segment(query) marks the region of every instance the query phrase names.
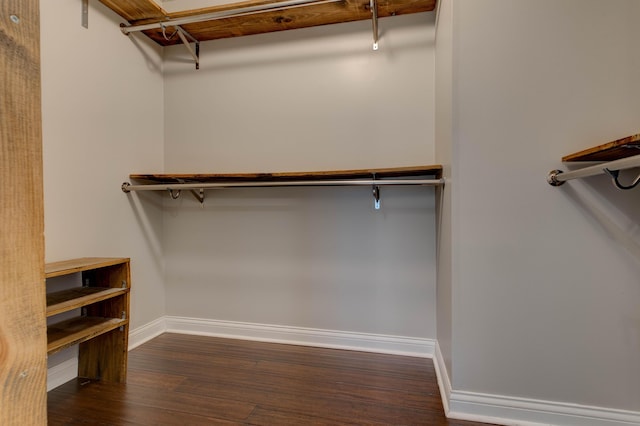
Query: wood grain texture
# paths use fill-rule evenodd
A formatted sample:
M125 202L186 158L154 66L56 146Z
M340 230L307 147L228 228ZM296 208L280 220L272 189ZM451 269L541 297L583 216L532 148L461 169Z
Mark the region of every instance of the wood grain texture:
M252 14L184 25L183 28L200 41L249 35L354 21L372 19L369 0L344 0L333 3L302 6L293 8ZM145 0L139 0L131 2L127 0L100 0L133 25L151 23L208 13L213 13L238 8L273 3L277 1L253 0L182 12L168 13L154 5L145 5ZM436 5L436 0L378 0L378 18L414 13L433 11ZM149 37L162 46L182 43L178 37L167 40L160 29L143 32ZM146 0L150 4L153 0Z
M47 315L51 316L83 307L83 316L69 319L49 325L47 330L48 344L48 352L52 354L73 345L79 344L79 359L78 373L79 377L125 383L126 379L128 346L130 295L130 260L126 258L82 258L46 264L47 277L52 277L80 273L83 287L77 287L47 294Z
M444 415L433 364L429 359L218 338L172 334L163 334L130 352L127 384L119 384L74 380L49 392L50 425L110 424L197 425L225 424L244 425L381 425L481 426L481 423L448 420Z
M129 22L138 20L147 19L160 20L165 19L166 14L162 8L157 5L154 1L150 0L100 0L101 2L120 16Z
M98 268L127 263L131 259L127 258L113 258L91 257L87 257L49 263L45 264L45 277L49 278L66 275Z
M96 337L127 324L127 320L123 320L118 318L110 318L87 316L89 317L76 317L50 325L47 330L48 343L47 348L49 354L55 353L61 350Z
M128 344L129 324L128 320L122 320L118 327L109 332L87 341L81 343L79 348L78 369L78 376L84 378L95 379L107 382L126 383L128 356Z
M438 178L442 176L442 165L429 165L427 166L419 166L388 168L345 170L323 171L295 172L252 173L210 174L179 174L131 174L129 179L158 183L201 182L231 182L254 181L282 181L305 180L370 179L375 175L376 178L431 176Z
M119 288L126 287L127 291L119 296L107 299L98 303L86 306L86 315L91 316L122 319L117 329L81 343L79 349L79 362L78 373L79 377L122 383L126 382L128 351L129 319L130 315L130 295L129 290L131 285L130 268L129 260L125 262L102 268L83 271L83 282L87 282L91 286Z
M48 317L79 308L111 298L123 295L130 290L127 288L113 288L91 287L79 287L52 293L48 293L46 297L47 301L47 317Z
M39 6L38 0L7 0L0 2L0 179L5 189L0 192L0 424L9 426L18 425L46 425L46 356L43 217L41 113Z
M636 134L628 137L623 138L594 147L575 153L566 156L562 158L562 162L593 161L611 161L636 155L640 155L640 134Z

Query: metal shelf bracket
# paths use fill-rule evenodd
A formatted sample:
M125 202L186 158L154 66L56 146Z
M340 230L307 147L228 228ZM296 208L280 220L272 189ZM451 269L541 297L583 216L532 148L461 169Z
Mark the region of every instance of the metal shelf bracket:
M191 192L194 197L201 203L199 204L203 204L205 200L205 192L203 188L201 188L197 191L197 193L195 189L192 189Z
M177 34L188 51L194 60L196 70L199 70L199 55L200 45L199 41L192 36L181 27L176 25L176 30ZM190 45L190 41L194 43L195 51Z

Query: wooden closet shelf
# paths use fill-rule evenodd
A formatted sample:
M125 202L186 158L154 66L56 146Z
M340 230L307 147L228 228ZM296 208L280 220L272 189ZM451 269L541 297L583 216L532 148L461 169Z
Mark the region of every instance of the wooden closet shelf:
M129 258L112 258L90 257L87 257L64 261L48 263L45 266L45 277L50 278L67 275L80 272L116 265L129 261Z
M55 315L115 297L119 296L128 292L129 288L114 288L92 287L78 287L70 289L51 293L46 295L47 311L47 317Z
M47 326L47 338L48 342L47 349L49 355L71 346L84 342L120 327L128 324L128 319L95 317L78 317Z
M195 23L180 25L198 41L203 41L309 27L338 23L372 19L369 0L345 0L332 3L316 4L249 14ZM146 24L199 15L209 14L241 8L262 5L277 2L272 0L250 0L186 11L171 13L166 12L152 0L99 0L132 25ZM436 0L377 0L378 18L406 14L433 11L436 6ZM143 32L151 39L163 46L182 43L179 37L165 37L159 28ZM173 28L167 23L172 33Z
M611 161L640 154L640 134L626 137L591 148L575 153L566 156L562 158L562 162L595 161Z
M195 183L235 182L252 181L277 181L312 180L327 180L369 178L375 175L376 178L431 176L438 178L442 177L442 165L429 165L427 166L418 166L390 168L346 170L301 172L254 173L214 174L132 174L128 177L133 180L138 180L156 183Z

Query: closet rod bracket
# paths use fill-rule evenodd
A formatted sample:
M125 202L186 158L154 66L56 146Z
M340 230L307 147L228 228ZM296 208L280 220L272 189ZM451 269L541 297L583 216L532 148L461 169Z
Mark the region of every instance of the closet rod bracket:
M375 210L379 210L381 205L380 200L380 188L378 184L376 182L376 175L374 172L372 175L372 181L374 182L372 186L372 192L374 199L374 208Z
M378 45L379 36L378 25L378 15L377 0L370 0L370 8L372 16L373 36L373 51L377 51L379 46Z
M547 177L547 181L550 185L555 186L559 186L564 185L565 181L558 180L558 175L564 172L563 171L558 169L554 170L550 171Z
M617 189L624 190L629 190L633 189L640 184L640 175L636 177L632 183L628 185L622 184L619 179L620 171L618 170L611 170L607 168L603 168L604 172L611 177L614 185Z
M374 209L379 210L380 208L380 189L378 185L373 185Z
M132 185L128 182L123 182L121 186L121 188L122 192L126 193L130 193L131 192L129 188Z

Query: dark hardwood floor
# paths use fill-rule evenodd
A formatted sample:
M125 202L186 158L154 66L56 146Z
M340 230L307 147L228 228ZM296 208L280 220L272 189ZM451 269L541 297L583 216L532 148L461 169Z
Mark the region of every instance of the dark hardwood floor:
M343 425L354 424L474 426L484 424L445 419L432 361L427 359L318 348L166 333L129 352L128 384L112 384L76 379L51 391L48 395L49 425L205 425L220 424L253 425Z

